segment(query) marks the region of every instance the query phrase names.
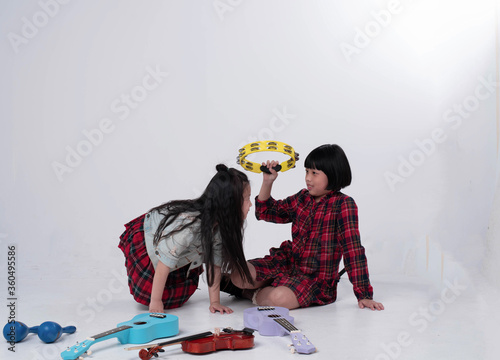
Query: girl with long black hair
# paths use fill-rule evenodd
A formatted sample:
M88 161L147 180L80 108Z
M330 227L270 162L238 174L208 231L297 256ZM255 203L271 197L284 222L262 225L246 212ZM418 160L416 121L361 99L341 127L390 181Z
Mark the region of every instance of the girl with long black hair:
M220 304L220 284L221 272L238 273L242 278L252 281L243 250L243 225L250 207L250 186L247 176L238 170L220 164L216 166L217 172L199 198L190 200L175 200L154 208L125 225L126 230L120 237L119 248L124 252L130 290L136 301L149 307L149 312L163 312L164 308L178 308L187 301L197 288L200 275L203 271L203 263L206 269L211 312L232 313L231 309Z

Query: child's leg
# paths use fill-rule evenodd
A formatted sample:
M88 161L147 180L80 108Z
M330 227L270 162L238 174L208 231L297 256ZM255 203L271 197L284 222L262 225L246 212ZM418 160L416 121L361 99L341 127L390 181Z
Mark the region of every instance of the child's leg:
M237 288L244 289L242 296L255 301L257 305L264 306L278 306L290 309L294 309L300 306L298 301L293 291L287 287L283 286L273 287L268 285L270 281L256 281L256 269L251 263L247 263L251 275L254 282L253 285L246 281L243 281L241 277L238 273L231 273L231 281ZM259 289L255 292L246 292L247 288L249 290Z
M255 300L256 303L261 306L275 306L284 307L290 309L294 309L300 306L298 301L293 291L289 288L285 286L281 286L275 287L268 286L261 289L256 293Z

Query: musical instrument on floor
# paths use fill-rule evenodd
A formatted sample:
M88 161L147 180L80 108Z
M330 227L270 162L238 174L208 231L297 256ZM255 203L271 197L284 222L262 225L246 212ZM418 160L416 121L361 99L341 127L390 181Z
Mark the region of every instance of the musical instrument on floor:
M50 321L44 321L40 326L28 327L25 323L18 321L11 321L6 324L3 329L3 334L5 339L10 342L20 342L30 333L36 333L41 340L46 343L54 343L64 333L73 334L76 330L76 326L71 326L61 327L58 323Z
M161 338L170 337L178 334L179 330L179 325L178 316L160 313L147 313L140 314L128 321L119 323L116 328L93 336L80 343L77 344L61 353L62 360L74 360L78 358L83 354L91 355L90 347L96 343L113 338L117 338L120 343L140 344L149 342L156 339Z
M289 315L289 309L281 307L260 306L246 309L244 311L244 326L258 331L260 335L267 336L282 336L288 334L290 335L293 345L292 352L296 351L302 354L309 354L315 352L316 348L302 332L293 325L294 318Z
M221 350L229 349L234 350L248 349L254 347L254 339L253 330L246 328L242 330L234 330L231 328L225 328L221 330L217 329L213 332L205 332L180 338L157 344L131 347L124 350L135 350L140 349L139 356L141 360L150 360L153 356L157 357L159 352L164 352L164 347L181 344L183 351L192 354L204 354Z

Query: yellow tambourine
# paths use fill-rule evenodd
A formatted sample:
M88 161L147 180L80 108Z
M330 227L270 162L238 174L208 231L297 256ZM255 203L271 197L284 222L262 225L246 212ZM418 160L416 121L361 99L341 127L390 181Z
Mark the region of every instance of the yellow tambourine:
M278 141L256 141L248 144L239 150L239 154L237 157L237 163L247 170L257 173L265 172L270 173L267 167L245 159L247 156L254 153L266 151L270 151L279 152L290 156L290 159L277 165L273 169L276 171L281 171L283 172L295 167L295 163L298 159L299 154L295 152L292 146Z

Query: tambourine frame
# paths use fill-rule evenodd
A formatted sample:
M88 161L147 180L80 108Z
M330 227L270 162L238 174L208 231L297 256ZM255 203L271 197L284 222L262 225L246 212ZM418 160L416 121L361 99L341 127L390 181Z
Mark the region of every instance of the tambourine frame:
M296 160L298 160L298 153L296 153L292 146L282 142L276 141L258 141L247 144L239 150L239 154L237 157L237 163L247 170L256 173L260 173L267 170L262 168L260 164L250 161L246 159L247 156L254 153L268 151L279 152L289 156L291 158L279 164L275 170L283 172L295 167Z

